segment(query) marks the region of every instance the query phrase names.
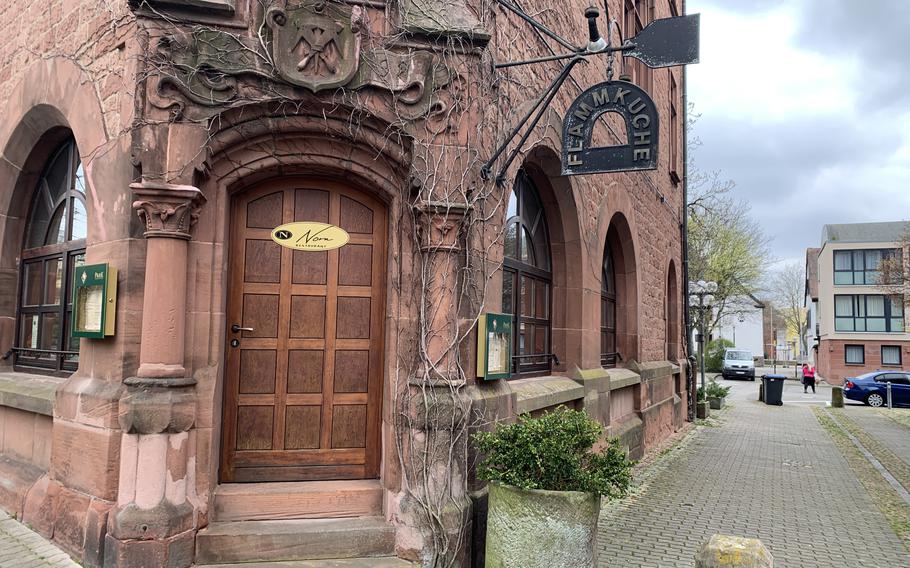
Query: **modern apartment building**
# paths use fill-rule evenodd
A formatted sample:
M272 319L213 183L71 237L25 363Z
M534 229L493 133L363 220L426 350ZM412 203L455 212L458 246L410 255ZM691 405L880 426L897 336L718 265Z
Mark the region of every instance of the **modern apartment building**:
M877 369L909 370L910 338L905 325L903 297L892 295L881 283L882 261L902 255L902 239L909 225L906 221L825 225L822 232L821 249L807 249L807 272L806 299L810 312L809 329L815 332L809 345L813 345L814 357L819 375L832 384L839 384L844 378ZM811 265L817 253L814 274Z

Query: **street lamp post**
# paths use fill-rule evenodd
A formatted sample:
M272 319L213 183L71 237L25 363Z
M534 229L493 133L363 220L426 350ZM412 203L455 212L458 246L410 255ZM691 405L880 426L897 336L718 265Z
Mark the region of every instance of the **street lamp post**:
M697 314L698 318L699 340L699 354L702 394L706 397L706 384L704 354L706 342L706 324L707 318L711 312L712 306L714 299L713 294L717 292L718 287L717 283L700 280L697 282L689 282L689 305Z

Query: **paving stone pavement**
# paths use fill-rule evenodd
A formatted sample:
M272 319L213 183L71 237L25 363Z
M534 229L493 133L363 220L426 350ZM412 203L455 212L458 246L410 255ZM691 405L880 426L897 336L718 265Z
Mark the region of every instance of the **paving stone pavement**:
M711 415L719 424L700 428L679 448L672 451L656 465L657 470L634 497L604 509L598 539L599 567L693 567L696 549L715 532L761 539L774 556L776 568L883 567L910 566L910 554L890 528L838 450L811 412L811 404L823 404L830 391L822 388L817 395L803 395L800 384L788 380L781 408L758 403L756 382L724 382L733 387L727 410Z
M64 552L56 546L0 510L0 568L79 568L80 565L75 562Z

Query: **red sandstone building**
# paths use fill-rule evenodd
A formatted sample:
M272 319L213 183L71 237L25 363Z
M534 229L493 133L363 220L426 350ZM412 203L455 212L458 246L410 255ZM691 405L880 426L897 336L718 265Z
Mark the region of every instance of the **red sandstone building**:
M182 566L264 559L387 557L423 561L450 557L467 566L472 542L482 542L483 492L474 479L468 434L489 424L562 404L586 409L638 456L680 427L688 414L681 309L685 86L682 68L651 70L630 62L624 70L654 98L660 119L658 168L648 172L561 176L561 115L578 93L607 77L607 58L592 58L576 70L499 184L483 179L480 168L560 68L559 62L494 71L490 63L547 54L560 47L502 8L468 0L345 1L191 0L18 2L0 5L0 482L0 505L89 566ZM505 313L514 330L505 379L478 379L476 322L485 313ZM313 252L279 246L272 233L280 225L304 221L341 227L349 239L343 247ZM678 0L609 1L610 11L628 38L651 20L683 12ZM584 2L531 2L523 7L575 42L585 41ZM101 277L104 266L117 291L90 287L82 276ZM603 145L621 141L607 120L596 133Z

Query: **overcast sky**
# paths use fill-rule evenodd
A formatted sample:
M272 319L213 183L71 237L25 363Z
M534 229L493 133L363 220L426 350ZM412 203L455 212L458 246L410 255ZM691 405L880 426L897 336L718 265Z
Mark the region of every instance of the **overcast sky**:
M701 63L688 67L688 96L700 117L694 131L704 144L694 153L697 167L706 171L721 170L724 177L736 181L735 195L751 203L753 217L764 223L775 256L782 260L804 260L805 248L819 245L822 224L833 223L910 220L910 29L910 0L687 0L687 13L701 13Z

